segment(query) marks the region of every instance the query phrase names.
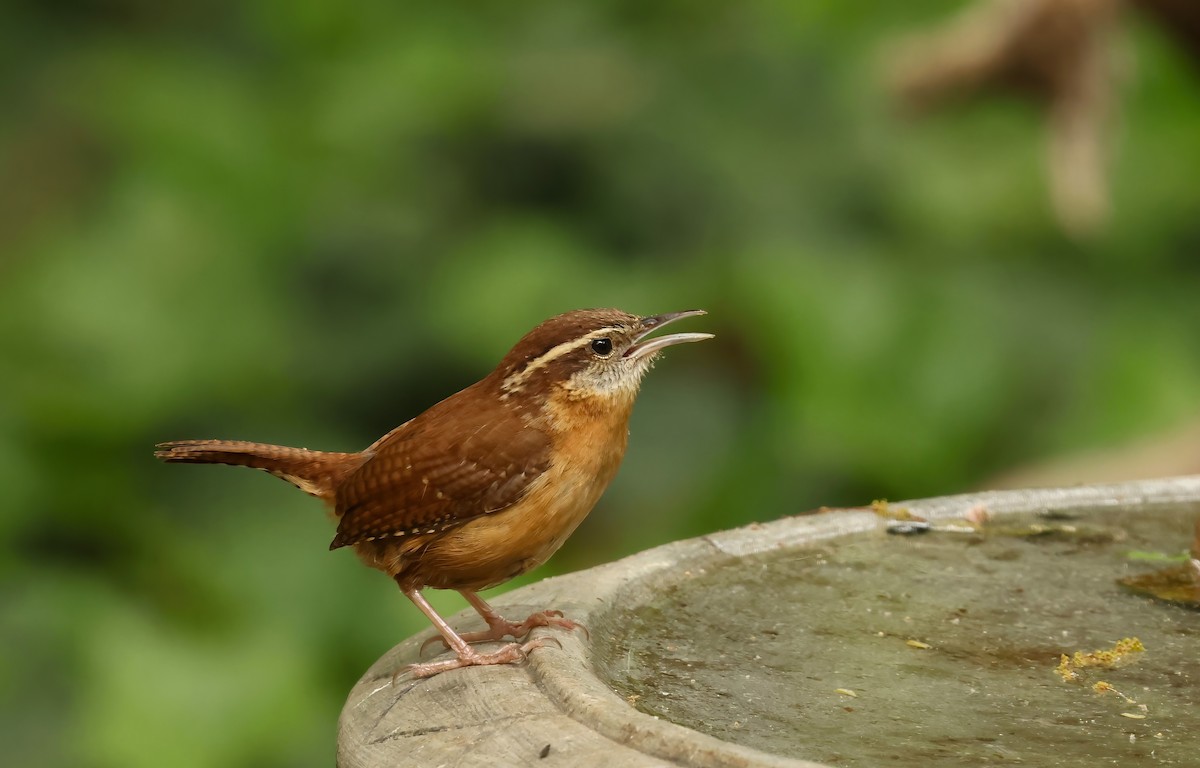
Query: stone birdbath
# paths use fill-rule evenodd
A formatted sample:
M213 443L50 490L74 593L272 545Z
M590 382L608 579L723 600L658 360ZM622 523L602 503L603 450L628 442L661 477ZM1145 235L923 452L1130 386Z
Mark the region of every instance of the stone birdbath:
M418 681L396 672L417 659L425 632L398 645L371 667L351 691L339 724L338 764L343 768L390 766L774 766L1143 765L1200 766L1200 612L1180 603L1144 597L1117 582L1184 558L1200 508L1199 476L1116 485L972 494L797 516L669 544L587 571L556 577L506 594L494 603L513 616L553 606L588 627L588 633L545 630L562 644L536 649L524 665L460 669ZM468 631L480 621L464 612L450 622Z

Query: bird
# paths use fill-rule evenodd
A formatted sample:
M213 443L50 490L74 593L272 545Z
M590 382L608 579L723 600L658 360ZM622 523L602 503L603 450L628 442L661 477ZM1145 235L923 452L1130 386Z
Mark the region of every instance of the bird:
M629 419L643 378L665 347L713 338L709 333L650 334L680 319L706 314L699 309L643 317L612 308L568 311L545 320L522 337L488 375L410 419L359 452L328 452L246 441L187 440L158 443L154 456L168 463L226 464L260 469L325 502L338 525L329 550L350 547L364 564L387 574L430 621L455 657L406 667L415 679L459 668L522 662L532 650L554 641L544 637L520 643L536 626L574 630L578 625L553 608L536 612L520 622L505 619L478 594L539 566L553 555L586 517L614 477L627 449ZM428 589L457 590L486 622L488 630L460 634L429 604L422 591ZM515 640L487 652L471 644L508 638Z

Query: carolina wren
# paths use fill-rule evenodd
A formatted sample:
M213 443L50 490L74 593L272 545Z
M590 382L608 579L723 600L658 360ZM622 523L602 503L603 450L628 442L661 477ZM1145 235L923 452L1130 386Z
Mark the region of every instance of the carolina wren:
M523 337L489 375L389 432L364 451L353 453L324 452L242 441L194 440L160 443L155 456L167 462L230 464L261 469L328 503L338 525L330 550L350 545L365 564L387 573L430 620L457 658L410 666L413 676L422 677L465 666L510 663L520 660L541 642L509 643L490 653L479 652L468 643L512 637L520 641L536 626L577 627L557 610L540 611L517 623L502 618L476 592L503 583L547 561L584 519L615 475L626 449L630 414L643 377L661 351L670 345L712 338L707 333L680 333L649 338L649 334L680 318L705 314L701 309L641 318L612 308L572 311L546 320ZM424 587L457 590L487 622L487 631L458 634L421 595Z

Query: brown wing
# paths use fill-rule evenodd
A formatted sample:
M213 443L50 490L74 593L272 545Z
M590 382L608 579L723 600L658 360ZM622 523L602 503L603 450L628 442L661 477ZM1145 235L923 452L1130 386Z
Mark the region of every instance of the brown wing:
M340 521L331 549L380 538L394 538L442 531L476 517L505 509L519 500L529 486L549 465L550 440L547 434L504 406L477 407L469 413L463 410L464 403L441 403L385 437L369 450L373 455L339 487L336 506Z

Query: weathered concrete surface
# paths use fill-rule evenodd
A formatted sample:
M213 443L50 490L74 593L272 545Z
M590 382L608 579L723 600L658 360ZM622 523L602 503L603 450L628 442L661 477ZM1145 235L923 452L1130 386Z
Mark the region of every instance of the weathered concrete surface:
M590 642L586 634L547 632L563 645L535 650L526 665L460 669L417 682L394 673L413 661L425 633L394 648L369 670L351 692L340 721L338 763L343 768L387 766L494 766L517 765L657 766L664 765L817 768L817 764L785 758L730 744L645 714L609 689L593 671ZM794 517L667 545L594 569L547 580L513 592L495 602L506 614L517 616L555 606L598 633L621 619L617 608L641 604L682 570L716 562L730 562L755 553L798 546L883 526L883 520L869 512L846 510L814 516ZM1090 509L1112 505L1188 502L1200 500L1200 476L1119 485L978 494L896 503L929 520L960 518L967 509L983 504L993 516L1019 511ZM478 618L464 613L451 622L466 631L483 626Z

